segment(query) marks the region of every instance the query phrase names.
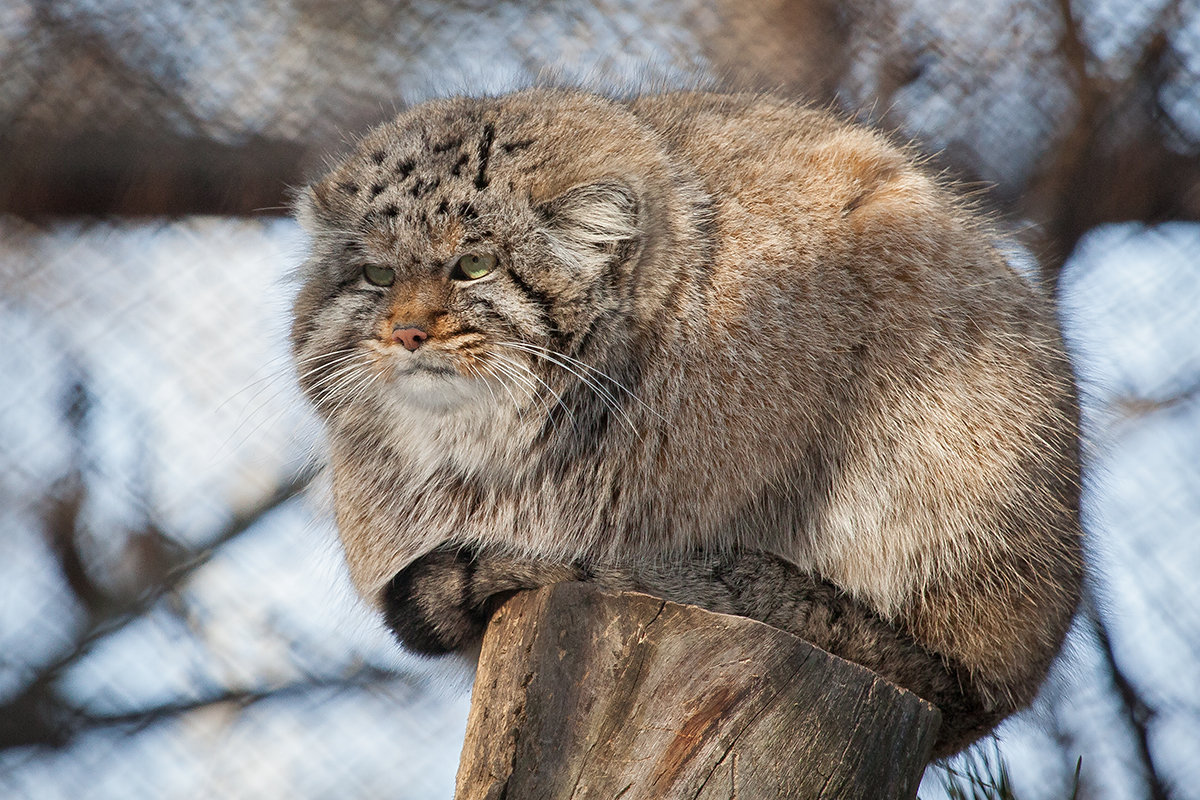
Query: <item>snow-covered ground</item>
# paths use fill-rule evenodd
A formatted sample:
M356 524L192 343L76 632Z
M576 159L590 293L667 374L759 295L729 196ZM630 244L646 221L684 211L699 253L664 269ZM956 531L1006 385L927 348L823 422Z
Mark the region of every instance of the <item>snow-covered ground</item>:
M97 576L119 591L135 534L151 524L180 546L199 547L307 462L317 433L292 385L285 348L290 268L304 247L294 224L201 218L171 223L30 225L12 220L0 222L0 480L0 699L68 644L86 622L71 602L41 534L45 493L80 464L89 491L82 514L85 555L103 567ZM199 702L229 688L269 691L371 666L396 675L370 684L280 693L244 709L229 701L166 717L139 730L95 728L58 751L0 750L0 796L55 798L450 796L467 707L464 672L400 654L350 589L319 488L281 505L225 547L147 614L105 639L61 677L63 691L88 714L119 715L163 703ZM1163 771L1179 788L1200 785L1200 681L1200 591L1200 406L1195 393L1172 403L1200 381L1200 224L1155 227L1113 226L1091 233L1062 277L1063 315L1087 402L1090 465L1087 504L1095 563L1118 659L1157 710L1153 729ZM1002 743L1022 798L1067 797L1046 779L1082 753L1085 773L1109 798L1136 795L1128 738L1088 636L1083 634L1039 707L1004 727Z
M82 515L85 555L113 571L99 576L119 591L130 540L149 523L182 546L198 548L306 464L313 453L314 428L294 388L286 352L287 271L300 258L297 231L291 223L197 219L179 223L123 226L63 224L42 231L10 220L3 223L0 384L0 662L0 696L10 693L32 669L66 647L84 624L45 546L40 521L44 495L80 462L89 492ZM465 721L467 678L403 655L351 592L318 488L305 496L288 501L225 547L151 612L106 638L60 678L65 693L89 713L113 716L165 703L194 702L226 689L270 690L352 672L364 665L396 671L396 680L373 682L370 689L317 689L270 698L243 711L221 703L136 732L96 729L59 753L7 752L0 756L0 796L37 797L139 797L344 796L337 787L355 786L355 793L422 798L448 794ZM89 410L81 427L67 427L63 419L77 383L86 387Z

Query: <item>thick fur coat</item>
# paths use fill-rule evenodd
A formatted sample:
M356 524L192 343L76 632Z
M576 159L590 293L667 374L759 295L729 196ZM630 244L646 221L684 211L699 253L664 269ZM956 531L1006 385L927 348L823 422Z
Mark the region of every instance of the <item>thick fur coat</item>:
M1005 264L987 223L884 137L815 110L762 96L676 93L618 101L576 91L532 90L498 98L453 98L420 105L375 129L300 198L297 213L313 239L295 309L293 344L301 383L327 424L338 524L353 579L408 645L431 653L465 646L479 635L494 600L515 589L561 580L591 580L764 620L882 673L943 708L939 755L960 749L1032 698L1058 650L1078 600L1081 578L1077 409L1071 374L1049 301Z

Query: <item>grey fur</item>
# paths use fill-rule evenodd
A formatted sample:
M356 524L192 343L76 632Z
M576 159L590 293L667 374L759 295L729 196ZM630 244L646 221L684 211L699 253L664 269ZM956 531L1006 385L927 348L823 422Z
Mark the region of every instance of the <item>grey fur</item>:
M431 652L469 645L498 597L519 588L581 578L748 616L785 628L921 693L946 712L938 754L959 750L1031 699L1058 649L1077 602L1081 577L1076 400L1051 305L1003 263L987 224L882 137L818 112L767 97L680 93L616 101L568 90L531 90L497 99L454 98L418 106L375 130L300 198L297 212L314 239L295 309L293 343L302 385L327 423L339 527L353 578L408 645ZM500 267L479 281L453 280L455 258L470 251L492 253ZM396 326L420 327L431 337L413 352L390 340ZM393 286L376 287L361 277L366 263L396 270Z

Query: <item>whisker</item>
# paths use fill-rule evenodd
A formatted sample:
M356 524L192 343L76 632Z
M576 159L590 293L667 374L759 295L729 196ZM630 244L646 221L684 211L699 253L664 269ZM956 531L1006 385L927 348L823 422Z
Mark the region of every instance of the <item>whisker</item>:
M546 408L546 401L539 396L537 386L509 366L499 363L489 364L491 374L496 375L498 371L511 379L514 383L519 382L529 391L532 400L541 402ZM519 417L523 422L529 410L529 404L522 405L514 399Z
M221 445L220 453L227 453L244 444L253 436L260 431L273 425L282 417L294 409L281 405L270 414L257 422L247 429L245 428L252 420L248 417L243 418L224 440Z
M353 383L359 376L355 367L358 365L348 365L338 374L327 377L322 383L328 383L318 391L314 391L314 402L322 402L330 396L341 391L347 386Z
M492 399L493 405L498 405L499 402L486 376L483 375L479 368L468 361L464 364L473 377L482 382Z
M243 385L227 397L217 406L213 410L217 413L240 395L264 382L274 381L284 376L287 372L275 369L290 359L290 354L285 353L274 356L261 364L255 369L255 374L264 371L269 371L266 375L252 380ZM246 403L252 402L254 397Z
M503 365L505 372L528 388L532 396L537 396L540 392L537 383L534 382L535 376L526 369L523 368L518 364L497 354L489 354L489 358L495 359L498 362L497 366Z
M539 356L561 367L577 377L602 396L615 404L615 398L606 390L588 377L572 369L568 363L564 363L555 357L563 354L539 346L520 343L507 342L502 344Z
M321 387L331 382L335 382L345 376L352 373L357 369L363 366L366 366L369 360L365 355L361 360L350 360L332 371L332 372L314 383L307 389L311 393L316 394Z
M493 403L500 404L492 390L490 378L501 384L512 400L519 420L524 421L528 409L521 406L501 376L497 374L494 365L489 365L481 354L477 358L480 367L476 368L468 364L468 368L483 381L493 399ZM486 375L482 371L486 369Z
M262 407L292 388L304 378L322 369L331 368L347 362L354 357L356 349L351 349L328 364L322 364L310 369L303 374L296 377L294 381L285 379L289 376L282 372L269 375L247 386L224 401L216 410L223 408L239 394L255 385L267 381L271 381L260 388L246 400L246 405L249 406L262 398L261 403L245 412L246 419L258 413ZM272 394L262 397L264 393L273 389ZM241 424L230 436L238 434Z
M331 397L343 391L361 377L357 372L357 364L353 364L343 368L338 378L318 392L315 392L313 398L314 405L322 405ZM326 377L326 381L331 379Z
M303 365L320 359L332 357L354 352L360 348L356 345L350 347L337 349L330 351L322 351L300 358L295 359L296 365Z
M367 379L346 392L346 396L330 411L330 415L334 416L339 413L341 409L366 396L367 390L384 374L381 372L376 372Z
M514 361L505 358L499 354L490 354L495 358L499 359L510 366L510 368L517 369L523 372L543 386L555 401L563 410L570 417L573 429L578 429L577 421L574 415L561 398L561 394L555 392L553 388L543 379L531 370L524 366ZM544 408L549 408L549 401L547 401ZM553 424L557 427L557 424L553 422L552 414L550 417Z
M523 351L539 357L560 367L576 377L586 386L611 410L621 416L632 432L641 440L642 435L628 414L617 405L615 398L590 378L564 362L556 358L543 348L536 348L519 343L508 342L499 344Z
M332 362L311 368L293 380L289 380L288 372L279 371L252 382L229 397L213 410L219 412L242 393L264 382L246 401L242 417L223 443L221 448L228 448L235 441L245 441L256 431L278 419L280 412L258 421L248 430L247 429L263 409L286 392L291 391L299 381L321 369L335 367L353 358L359 348L355 347L315 354L301 361L311 363L317 360L333 358ZM282 364L289 356L281 355L270 360L263 368Z
M273 380L279 377L282 374L272 369L278 365L286 359L287 355L280 355L268 360L262 364L255 370L255 373L266 370L271 370L267 374L248 382L232 393L215 408L214 411L219 411L240 395L261 383Z
M297 372L296 377L298 381L322 369L328 368L344 362L352 358L357 354L363 352L356 347L340 351L335 351L321 356L320 359L329 359L313 366L303 372ZM305 362L297 362L297 366L307 366L318 359L314 358Z
M601 377L623 392L645 409L666 424L671 425L670 421L644 402L641 398L622 383L607 373L587 363L561 352L538 345L522 342L504 342L508 345L523 348L531 348L552 355Z
M546 400L540 396L540 391L537 385L519 369L517 365L502 358L498 363L494 364L495 368L502 372L516 383L520 383L529 393L531 400L540 402L546 407ZM518 408L524 413L528 408L527 404ZM494 354L489 354L494 358L500 358Z
M325 361L312 367L301 373L296 374L297 382L322 370L330 370L355 358L366 355L362 350L355 349L347 353L336 357L331 360Z
M481 365L491 375L496 378L501 387L510 397L516 410L520 414L522 410L521 404L517 401L516 397L512 392L509 386L497 372L494 368L497 365L484 363L481 360Z

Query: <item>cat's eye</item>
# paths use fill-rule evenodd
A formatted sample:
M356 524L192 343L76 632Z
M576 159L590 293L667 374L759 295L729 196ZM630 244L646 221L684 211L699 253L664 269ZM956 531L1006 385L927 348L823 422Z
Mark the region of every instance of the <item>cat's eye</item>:
M369 264L364 266L363 271L364 278L370 283L377 286L386 287L394 283L396 275L395 270L391 268Z
M495 270L497 263L497 259L495 255L487 253L470 253L459 257L451 271L450 277L455 280L463 281L480 279Z

